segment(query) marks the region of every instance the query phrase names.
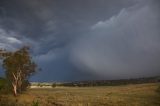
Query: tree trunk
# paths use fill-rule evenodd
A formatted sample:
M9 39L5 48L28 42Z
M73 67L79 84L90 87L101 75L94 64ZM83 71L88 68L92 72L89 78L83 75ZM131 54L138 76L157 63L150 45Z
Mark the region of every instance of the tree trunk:
M13 90L14 96L17 96L17 86L15 85L13 85Z
M22 92L22 84L21 80L19 80L17 85L18 89L17 87L18 93L20 93Z
M12 73L14 78L14 82L12 82L13 90L14 96L17 96L17 92L18 80L18 76L14 76L16 75L13 73Z

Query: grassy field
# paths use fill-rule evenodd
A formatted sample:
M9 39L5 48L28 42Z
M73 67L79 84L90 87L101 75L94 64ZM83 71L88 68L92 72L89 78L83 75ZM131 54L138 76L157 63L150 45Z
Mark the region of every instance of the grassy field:
M160 106L160 95L156 92L156 88L157 90L159 84L157 83L151 83L149 84L137 84L133 85L113 86L93 87L60 87L48 89L29 89L28 91L21 95L15 98L11 95L1 95L0 100L0 106L8 106L6 105L15 106Z

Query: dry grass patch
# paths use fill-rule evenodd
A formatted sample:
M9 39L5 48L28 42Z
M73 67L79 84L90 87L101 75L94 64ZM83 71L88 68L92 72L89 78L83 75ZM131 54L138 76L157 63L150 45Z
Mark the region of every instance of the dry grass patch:
M31 106L33 101L38 101L39 106L160 106L160 99L158 94L156 91L157 87L158 89L158 84L156 83L152 83L148 84L137 84L133 85L115 86L93 87L59 87L51 89L30 89L25 93L21 95L19 95L16 99L18 104L27 104L23 106ZM15 101L13 97L14 96L9 96L3 95L4 97L8 97L9 99L13 99L13 101Z

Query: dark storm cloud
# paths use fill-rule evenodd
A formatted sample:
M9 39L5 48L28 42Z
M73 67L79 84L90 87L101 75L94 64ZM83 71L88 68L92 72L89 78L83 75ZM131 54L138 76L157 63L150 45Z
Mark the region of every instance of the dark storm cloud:
M160 33L159 26L160 28L159 15L150 4L146 3L141 3L131 7L127 8L123 8L118 14L113 16L109 19L104 21L100 21L91 27L91 31L76 42L73 47L73 56L72 57L73 63L83 70L87 68L92 72L98 74L107 78L129 78L149 76L155 76L160 74L160 60L159 56L160 52Z
M32 48L32 53L36 61L42 69L43 71L39 72L32 80L69 80L77 80L98 79L102 78L101 72L103 73L106 80L109 73L116 73L120 65L121 66L119 74L123 68L127 67L125 72L123 72L125 77L131 73L126 70L134 67L130 66L130 65L135 62L137 58L141 57L143 63L143 58L147 58L144 64L149 66L146 68L157 70L159 69L158 64L159 42L158 30L159 26L158 17L159 19L159 4L158 0L97 0L84 0L86 1L78 0L0 0L0 47L11 50L15 50L23 45L30 45ZM142 56L144 53L143 46L146 45L145 49L148 50L146 56ZM135 61L127 60L130 55ZM130 46L135 46L135 40L137 43L137 49ZM138 57L134 56L136 51L138 51ZM148 65L152 60L154 64ZM118 78L116 74L112 78ZM155 75L159 71L154 71ZM130 63L127 65L123 65L128 62ZM148 52L150 50L155 53ZM143 51L140 55L139 51ZM109 68L104 67L109 65ZM145 70L142 67L142 72ZM112 66L118 68L111 68ZM138 70L139 68L134 68L134 69ZM133 39L139 39L138 41ZM110 50L110 53L106 52ZM115 65L119 63L119 66ZM134 75L138 77L136 73Z

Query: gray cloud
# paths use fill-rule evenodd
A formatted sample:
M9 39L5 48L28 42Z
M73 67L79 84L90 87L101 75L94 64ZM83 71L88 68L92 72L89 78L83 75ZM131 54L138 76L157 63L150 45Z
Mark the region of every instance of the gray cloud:
M72 61L76 66L82 70L86 70L97 74L105 78L109 78L113 79L118 78L129 78L149 76L159 75L160 73L159 68L160 70L160 63L159 65L160 60L159 56L160 52L160 41L159 43L160 38L159 34L160 34L159 28L160 26L159 19L159 15L153 10L152 6L147 3L144 4L136 5L132 7L122 9L118 14L113 16L109 19L105 21L100 21L91 27L91 31L87 34L77 40L74 45L71 53L73 57L71 56Z
M29 45L32 49L31 51L34 59L43 70L30 80L46 81L57 80L78 80L101 79L104 74L104 79L109 78L131 77L133 76L129 76L132 72L134 77L143 76L143 71L146 75L154 75L158 72L159 58L158 60L159 46L159 30L158 32L159 24L158 19L160 19L159 14L159 2L156 0L101 0L87 0L83 1L79 0L44 0L10 0L9 2L5 0L0 0L0 48L6 48L10 50L14 50L24 45ZM153 74L149 71L145 71L145 67L147 70L154 69ZM132 70L136 70L136 74L134 74ZM123 74L117 74L117 72L122 73ZM152 62L153 64L148 64ZM141 69L141 71L137 71Z

